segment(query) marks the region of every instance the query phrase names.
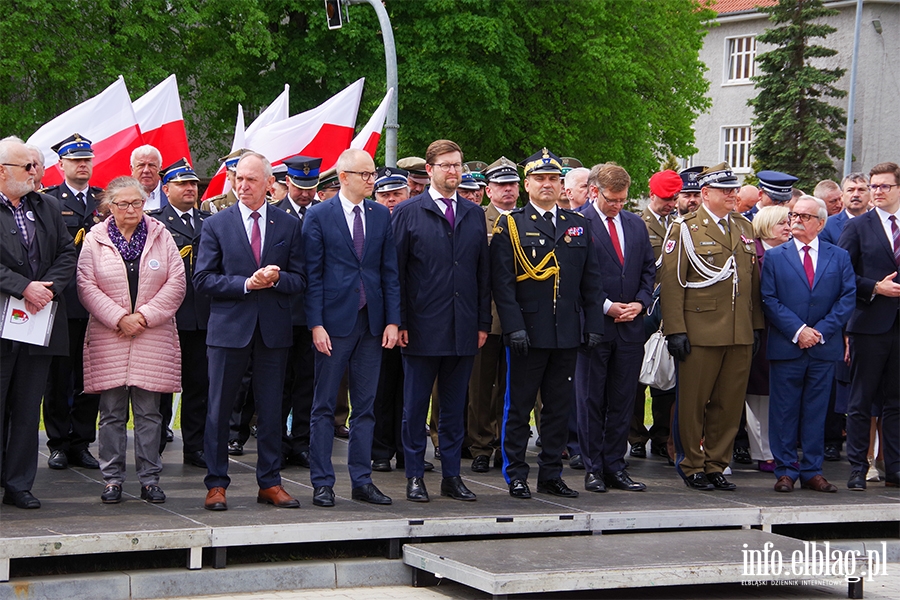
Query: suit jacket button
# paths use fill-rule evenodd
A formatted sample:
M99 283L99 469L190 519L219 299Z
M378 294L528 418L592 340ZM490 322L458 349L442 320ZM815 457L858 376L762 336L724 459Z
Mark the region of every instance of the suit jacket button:
M355 289L354 290L355 293L359 293L359 289L357 288Z

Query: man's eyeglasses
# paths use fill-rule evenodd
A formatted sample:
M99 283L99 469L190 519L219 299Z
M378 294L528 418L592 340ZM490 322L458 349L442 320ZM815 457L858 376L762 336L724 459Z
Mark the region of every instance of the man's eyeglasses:
M18 164L6 163L2 163L3 166L10 166L23 168L26 172L31 171L36 165L33 163L27 163L23 165Z
M461 163L436 163L431 166L441 169L443 172L447 173L451 171L459 171L463 168Z
M623 204L627 202L627 198L619 199L611 199L606 196L603 192L598 190L600 194L604 199L607 203L614 204Z
M351 171L343 171L346 173L350 173L359 175L363 181L369 181L373 179L377 174L376 172L360 171Z
M115 206L122 211L126 211L130 208L133 208L137 210L140 210L144 204L144 200L136 200L132 202L112 202L111 204Z
M790 220L795 220L795 219L799 220L804 223L808 223L813 218L819 219L818 215L807 214L803 213L796 213L792 212L787 215Z
M881 191L886 193L890 191L894 187L900 184L868 184L868 189L873 192L877 192Z

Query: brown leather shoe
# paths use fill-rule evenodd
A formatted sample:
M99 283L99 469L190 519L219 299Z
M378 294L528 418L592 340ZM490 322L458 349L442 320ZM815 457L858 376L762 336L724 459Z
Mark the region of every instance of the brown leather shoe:
M774 486L774 490L777 492L792 492L794 488L794 480L789 477L785 475L778 478L777 482Z
M284 508L300 508L299 501L290 496L280 484L269 488L259 490L257 502L261 504L271 504L277 507Z
M837 492L837 487L833 484L829 483L822 475L817 475L807 481L802 483L802 488L809 489L820 492L833 493Z
M204 505L204 509L215 511L222 511L227 510L226 495L225 488L221 487L214 487L208 491Z

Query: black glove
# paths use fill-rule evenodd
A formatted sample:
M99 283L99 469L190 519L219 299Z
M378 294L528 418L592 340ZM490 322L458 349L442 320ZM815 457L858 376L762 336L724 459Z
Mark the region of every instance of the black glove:
M602 339L602 335L597 333L587 333L585 336L585 342L583 346L586 350L591 350L597 347L601 343Z
M752 351L753 357L757 354L760 344L760 330L754 330L754 338Z
M683 333L667 335L666 338L668 351L677 362L684 362L691 351L690 345L687 334Z
M505 335L504 336L504 343L511 348L514 354L518 356L523 356L527 355L529 346L529 340L525 330L518 330Z

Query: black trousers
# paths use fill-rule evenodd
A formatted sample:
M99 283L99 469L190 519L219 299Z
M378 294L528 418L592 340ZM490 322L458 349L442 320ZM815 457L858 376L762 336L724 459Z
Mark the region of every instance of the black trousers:
M209 387L206 336L206 330L185 331L187 330L178 330L181 349L181 368L182 394L180 407L181 411L181 425L184 453L202 451L208 400ZM160 399L160 408L163 426L161 433L160 448L165 449L165 430L171 420L173 407L172 394L161 394Z
M286 457L310 450L310 419L314 390L315 364L315 352L312 342L312 332L305 326L293 326L293 335L292 346L289 351L282 402L282 453ZM288 415L293 412L291 430L287 431L286 424Z
M401 429L403 410L403 384L404 378L402 358L400 349L397 345L394 349L383 349L380 375L374 403L375 424L373 438L372 459L392 459L396 454L402 465L404 462Z

